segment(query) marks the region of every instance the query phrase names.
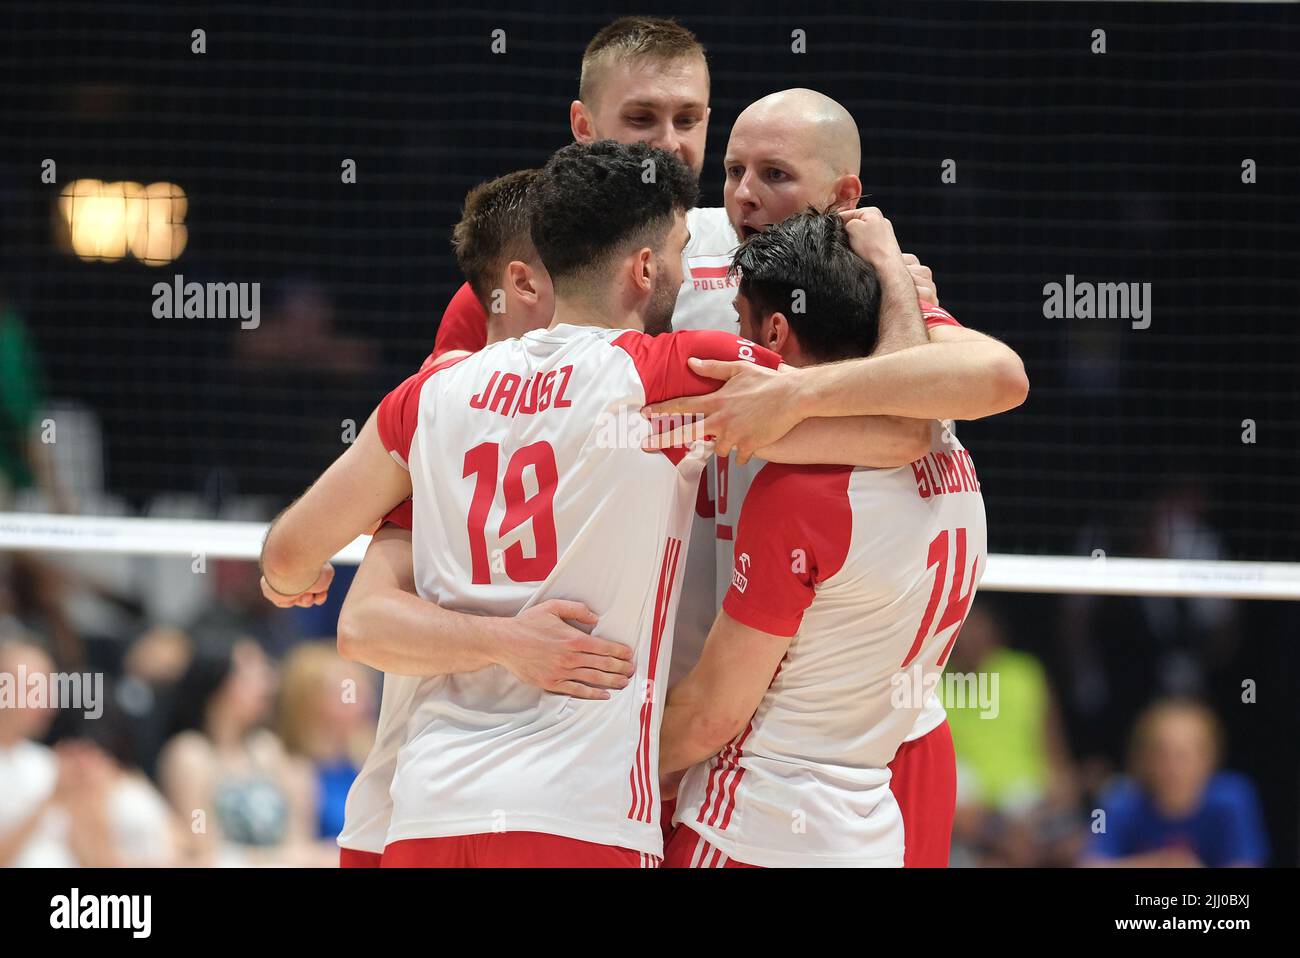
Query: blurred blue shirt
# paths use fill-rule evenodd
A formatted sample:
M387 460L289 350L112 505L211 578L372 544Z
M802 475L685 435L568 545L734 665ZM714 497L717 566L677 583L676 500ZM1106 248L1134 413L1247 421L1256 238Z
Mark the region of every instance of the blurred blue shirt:
M1106 831L1094 835L1089 852L1093 857L1115 859L1173 847L1189 848L1208 867L1239 865L1263 866L1268 860L1268 845L1256 791L1253 785L1245 776L1230 772L1218 772L1207 784L1200 806L1187 817L1169 818L1158 811L1147 794L1131 779L1123 779L1103 793L1100 806L1105 812Z
M317 837L323 839L336 839L343 827L347 794L359 770L350 760L342 759L333 763L316 765L318 800L318 818Z

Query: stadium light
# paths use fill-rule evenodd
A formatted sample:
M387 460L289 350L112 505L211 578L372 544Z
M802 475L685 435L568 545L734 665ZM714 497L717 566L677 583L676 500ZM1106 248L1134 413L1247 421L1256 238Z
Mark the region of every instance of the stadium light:
M183 189L173 183L159 182L144 186L135 182L104 182L94 179L81 179L68 184L61 193L59 207L66 246L83 260L110 262L121 260L129 253L147 265L158 266L171 262L181 254L187 243L187 227L183 224L189 202Z

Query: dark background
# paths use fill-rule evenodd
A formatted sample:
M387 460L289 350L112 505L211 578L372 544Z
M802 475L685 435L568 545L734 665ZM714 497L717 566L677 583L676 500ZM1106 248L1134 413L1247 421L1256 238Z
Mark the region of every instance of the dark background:
M597 28L623 12L677 15L708 48L714 81L703 203L721 204L721 154L732 119L753 98L789 86L810 85L844 102L862 128L865 188L893 220L902 244L935 268L942 301L966 324L1007 340L1025 358L1032 394L1019 411L962 429L979 465L994 552L1186 555L1168 516L1193 514L1225 558L1300 560L1295 405L1300 69L1300 11L1291 5L911 3L721 3L691 7L522 3L348 7L318 2L157 8L143 3L9 3L0 21L0 231L4 245L0 286L36 337L51 396L77 398L99 412L107 435L108 488L140 507L161 491L199 492L216 504L236 494L294 495L338 452L341 419L363 420L376 401L428 354L443 306L460 281L446 240L466 190L477 181L542 161L570 138L566 121L584 45ZM1240 603L1230 655L1206 657L1205 690L1228 720L1233 755L1265 789L1275 849L1296 847L1297 634L1295 604ZM314 283L333 301L336 328L378 351L363 373L345 377L288 356L277 374L252 373L232 356L239 321L152 318L152 284L180 272L190 281L261 282L264 329L283 289ZM52 223L59 187L40 184L40 161L55 158L60 185L81 177L181 184L189 198L189 247L172 266L84 263L54 245ZM1090 612L1110 670L1144 702L1163 653L1137 600L1113 599ZM1152 326L1134 331L1126 319L1045 320L1042 287L1073 273L1080 281L1152 283ZM1058 624L1078 612L1052 596L1004 599L1018 644L1039 650L1063 687L1073 678ZM1100 743L1118 758L1131 707L1086 705L1062 688L1076 743ZM1260 705L1244 711L1238 701L1242 676L1261 681ZM791 54L790 31L807 30L808 54ZM207 30L207 54L191 54L191 29ZM357 184L340 183L342 159L357 161ZM508 54L490 53L490 33L506 30ZM940 183L943 159L957 160L957 184ZM1107 30L1107 53L1090 53L1093 29ZM1243 159L1257 161L1258 183L1241 183ZM1240 441L1245 418L1257 422L1257 443Z

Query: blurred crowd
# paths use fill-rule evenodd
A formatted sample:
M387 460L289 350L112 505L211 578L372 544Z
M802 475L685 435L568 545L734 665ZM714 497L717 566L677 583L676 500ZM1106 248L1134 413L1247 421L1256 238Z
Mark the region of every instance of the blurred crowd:
M1103 754L1079 756L1069 743L1061 704L1042 662L1033 653L1011 646L998 616L977 599L946 667L950 677L977 676L995 691L990 703L972 701L958 682L944 685L958 764L958 792L952 865L1016 867L1091 866L1200 867L1263 866L1271 859L1259 797L1250 778L1225 768L1225 735L1213 710L1194 696L1160 694L1139 710L1126 731L1124 762L1116 766Z
M0 866L333 866L338 860L333 840L341 829L346 793L373 738L374 684L365 670L341 659L330 642L304 640L277 662L253 639L236 635L194 638L176 629L159 627L144 633L126 649L120 672L108 678L97 716L30 703L0 709ZM0 634L0 673L27 676L52 673L57 667L40 641L8 624Z
M379 676L340 657L332 640L310 638L311 618L259 607L252 563L223 563L223 590L214 606L185 628L154 623L114 650L111 640L77 641L78 663L67 662L68 649L55 652L25 591L35 579L16 570L31 558L0 557L0 677L87 670L106 674L100 713L23 706L0 708L0 865L332 866L348 788L373 738ZM1041 660L1010 642L992 601L977 599L948 665L944 691L958 759L958 798L953 855L955 866L1189 865L1244 866L1268 864L1271 853L1254 784L1226 766L1224 733L1214 712L1194 697L1160 696L1142 708L1127 730L1127 763L1115 768L1096 756L1076 756L1069 743L1060 703ZM981 695L966 694L981 682Z

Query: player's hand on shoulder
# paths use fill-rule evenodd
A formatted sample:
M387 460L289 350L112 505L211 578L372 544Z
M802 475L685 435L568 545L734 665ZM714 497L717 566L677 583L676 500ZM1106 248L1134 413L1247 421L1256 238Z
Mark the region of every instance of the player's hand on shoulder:
M722 458L735 451L738 463L743 464L758 450L776 443L801 421L797 370L785 366L779 371L745 361L722 361L691 358L691 369L700 375L726 381L720 390L703 395L677 398L649 406L643 412L650 417L669 415L702 417L671 430L650 436L642 445L647 451L680 446L702 436L715 440L715 453Z
M301 607L306 608L322 604L328 597L328 591L334 575L334 569L331 563L325 563L314 583L307 589L296 594L284 593L276 590L263 575L260 580L260 584L263 596L274 605L279 608Z
M595 626L598 617L582 602L552 599L529 608L515 616L499 654L499 663L521 681L548 691L584 699L609 699L610 691L626 687L635 671L633 650L624 644L588 634L576 625Z

